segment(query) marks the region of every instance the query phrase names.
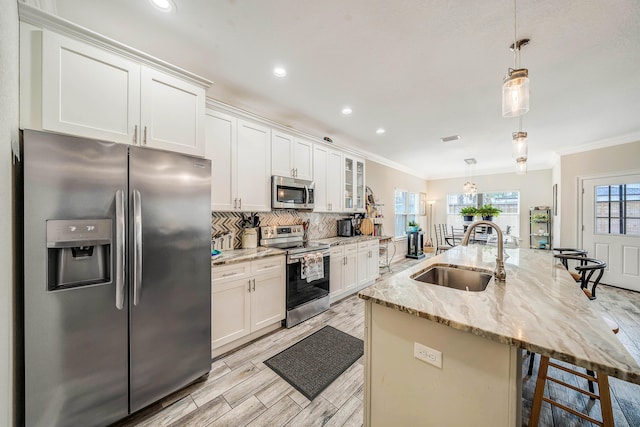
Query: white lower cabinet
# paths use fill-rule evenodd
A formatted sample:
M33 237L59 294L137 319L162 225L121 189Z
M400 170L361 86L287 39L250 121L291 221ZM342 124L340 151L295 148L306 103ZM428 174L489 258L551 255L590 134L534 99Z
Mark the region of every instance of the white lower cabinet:
M285 256L278 256L268 258L212 268L212 346L214 350L239 340L272 325L278 325L285 317Z
M358 271L357 283L359 287L364 286L375 281L379 276L379 241L376 239L358 243L357 257Z
M333 302L356 291L358 282L357 279L358 270L357 257L357 244L353 244L341 245L332 247L330 251L331 258L330 271L330 297Z

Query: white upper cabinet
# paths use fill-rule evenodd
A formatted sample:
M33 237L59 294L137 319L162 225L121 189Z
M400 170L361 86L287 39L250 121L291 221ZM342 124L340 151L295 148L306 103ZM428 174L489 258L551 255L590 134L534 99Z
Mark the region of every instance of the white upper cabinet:
M137 128L140 123L140 78L141 66L134 62L90 45L44 30L42 34L42 129L92 138L132 144L136 142Z
M142 66L141 81L141 111L142 143L151 147L195 155L204 155L204 125L205 93L204 89L167 74Z
M363 159L351 156L344 155L343 169L344 185L343 210L346 212L363 212L365 209L365 163Z
M314 174L313 179L315 183L315 212L342 212L341 203L342 185L341 181L342 171L342 155L340 152L333 150L322 144L314 144L313 163L313 170Z
M205 157L212 160L212 211L270 211L271 194L270 189L270 161L271 149L269 128L255 123L236 118L230 115L212 110L206 110L206 150Z
M268 127L244 120L238 119L236 172L237 182L237 209L245 211L271 211L271 191L270 184L271 170L270 166L271 152L271 146L270 141L271 131Z
M272 162L271 167L273 175L297 178L309 180L313 180L313 143L299 138L294 137L286 133L274 130L272 134L272 150L271 154Z
M79 136L161 149L199 156L204 156L204 122L205 90L203 86L151 67L119 53L116 48L112 49L85 42L50 31L22 24L21 35L21 82L20 86L21 112L20 124L22 128L40 129Z
M206 116L205 131L206 146L205 157L211 160L211 173L212 211L228 211L235 210L234 201L237 203L235 174L236 170L234 163L237 156L237 119L232 116L211 110L207 110Z

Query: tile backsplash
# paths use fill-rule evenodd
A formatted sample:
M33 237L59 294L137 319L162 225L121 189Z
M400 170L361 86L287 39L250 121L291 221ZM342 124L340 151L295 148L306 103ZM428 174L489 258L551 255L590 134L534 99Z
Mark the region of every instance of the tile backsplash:
M261 212L256 214L260 219L260 226L283 225L288 225L301 224L309 219L308 239L319 239L333 237L337 236L337 220L348 217L348 214L321 213L305 212L293 210L278 210L270 212ZM241 249L242 229L242 213L232 212L212 212L211 218L212 236L230 231L235 233L234 249Z

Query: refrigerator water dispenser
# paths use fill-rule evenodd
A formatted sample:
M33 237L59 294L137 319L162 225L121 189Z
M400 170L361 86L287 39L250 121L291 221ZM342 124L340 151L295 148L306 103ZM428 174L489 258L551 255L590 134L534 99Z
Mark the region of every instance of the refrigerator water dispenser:
M47 290L52 291L91 285L111 283L111 252L112 236L110 219L98 219L86 220L47 220Z

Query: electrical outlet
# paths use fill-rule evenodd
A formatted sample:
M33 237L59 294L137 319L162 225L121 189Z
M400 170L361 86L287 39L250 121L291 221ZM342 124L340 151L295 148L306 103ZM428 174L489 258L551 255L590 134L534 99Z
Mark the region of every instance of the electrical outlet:
M442 354L441 352L421 344L417 342L414 342L414 357L439 368L442 368Z

